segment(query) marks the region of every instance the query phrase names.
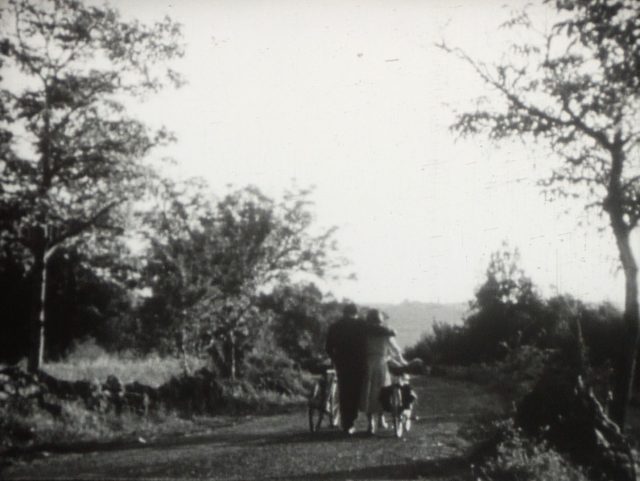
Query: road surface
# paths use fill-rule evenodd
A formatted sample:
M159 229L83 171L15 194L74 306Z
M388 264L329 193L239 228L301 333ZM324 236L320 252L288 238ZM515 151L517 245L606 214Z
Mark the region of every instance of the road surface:
M459 428L475 415L501 412L503 406L497 397L477 385L434 378L415 377L412 382L418 393L417 420L403 439L396 439L390 430L380 431L372 437L365 433L365 421L362 416L356 424L360 431L349 438L334 429L326 428L315 434L308 432L306 412L302 410L285 414L243 417L203 434L120 445L97 446L78 448L75 452L59 453L16 463L5 468L0 477L6 479L199 479L242 480L252 479L271 480L307 479L312 480L381 479L416 479L449 480L466 478L469 473L469 465L465 455L471 446L459 435Z

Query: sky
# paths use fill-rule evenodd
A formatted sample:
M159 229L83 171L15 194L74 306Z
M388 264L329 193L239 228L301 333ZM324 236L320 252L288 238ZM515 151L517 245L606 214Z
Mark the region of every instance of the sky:
M519 2L486 0L281 0L172 0L112 1L126 15L149 21L166 15L183 24L187 55L174 65L189 81L180 91L167 91L135 108L140 117L173 130L179 141L156 155L174 157L171 176L204 176L220 194L230 186L255 185L276 198L290 186L312 187L318 226L338 226L337 240L358 280L322 284L336 295L360 302L466 302L482 282L490 255L505 241L520 250L523 268L545 295L567 292L587 301L622 302L624 286L612 235L603 221L585 213L580 203L550 202L535 183L549 172L547 155L535 146L516 142L494 145L481 136L460 140L449 129L456 112L470 108L475 97L488 92L467 65L434 46L440 39L466 50L471 56L488 61L498 58L505 45L504 32L496 28ZM532 12L543 25L549 25L554 15L542 9Z

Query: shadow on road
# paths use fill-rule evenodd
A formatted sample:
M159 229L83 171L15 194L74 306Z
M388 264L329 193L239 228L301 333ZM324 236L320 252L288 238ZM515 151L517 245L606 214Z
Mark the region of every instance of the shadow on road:
M44 452L60 454L78 453L79 454L146 449L170 449L176 447L207 445L226 445L235 444L244 446L253 445L304 443L306 442L321 443L325 442L334 443L343 441L348 442L356 438L366 437L365 433L358 433L353 436L349 437L338 430L328 430L314 433L306 431L281 433L275 434L271 432L253 433L235 433L221 434L217 433L195 434L182 437L170 436L149 441L129 440L122 440L103 442L83 442L63 444L45 444L24 448L16 448L5 451L5 456L24 458L38 457Z
M464 476L470 474L470 465L469 460L465 457L451 457L446 458L422 461L406 464L387 465L368 467L355 470L337 471L321 473L309 473L301 475L295 479L316 480L346 480L357 479L376 480L380 479L391 480L426 478L437 477L437 478L455 476L455 475ZM288 478L274 477L276 478L264 478L273 481L283 481Z

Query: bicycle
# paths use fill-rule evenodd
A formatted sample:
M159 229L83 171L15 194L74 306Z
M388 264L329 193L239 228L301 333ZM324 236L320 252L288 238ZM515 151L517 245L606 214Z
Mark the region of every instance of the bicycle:
M401 438L405 432L409 432L411 428L413 412L413 404L417 398L410 385L409 380L409 376L402 366L389 365L389 369L392 376L392 381L391 385L387 387L387 392L383 395L388 397L388 411L391 413L393 430L396 437Z
M308 418L310 431L313 433L318 431L321 427L325 415L328 416L328 421L329 427L337 427L339 423L339 408L337 378L335 369L329 368L325 368L323 372L313 385L308 397Z

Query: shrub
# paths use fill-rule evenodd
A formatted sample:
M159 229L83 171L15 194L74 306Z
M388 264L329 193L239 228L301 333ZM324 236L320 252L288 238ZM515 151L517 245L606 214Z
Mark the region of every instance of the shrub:
M571 464L558 453L545 444L536 442L526 437L516 428L511 420L495 422L491 427L491 451L472 466L474 478L483 481L588 481L586 475L579 469Z
M145 418L127 410L117 415L112 412L100 412L88 409L82 400L58 400L61 412L54 414L39 407L36 403L18 406L10 404L6 404L0 407L0 453L14 447L21 448L32 446L55 445L78 442L120 440L142 435L147 436L170 432L182 432L200 429L198 425L180 418L169 412L155 413Z
M300 396L307 392L307 387L304 376L301 371L283 350L273 344L265 342L258 344L246 359L243 378L258 390L268 391L287 396Z
M589 305L567 295L560 295L547 299L542 298L531 281L518 266L519 256L517 249L511 252L505 244L501 250L492 254L484 282L476 291L474 300L470 304L472 311L466 318L463 326L452 326L436 324L432 334L426 335L406 353L410 357L419 357L429 364L464 365L501 361L514 349L525 345L542 349L573 349L577 338L585 362L593 366L602 367L616 360L622 333L621 312L611 304Z
M80 361L94 361L99 358L108 356L106 350L97 344L94 338L89 337L82 340L78 340L74 341L70 350L66 357L67 361L72 363Z
M579 348L586 364L596 368L605 368L615 361L620 340L621 313L608 303L592 306L567 296L557 296L538 304L493 306L475 312L466 319L464 326L435 325L432 333L424 336L418 343L407 350L407 357L418 357L432 365L468 365L476 363L488 363L504 361L514 350L524 346L545 350L549 349L572 350Z

